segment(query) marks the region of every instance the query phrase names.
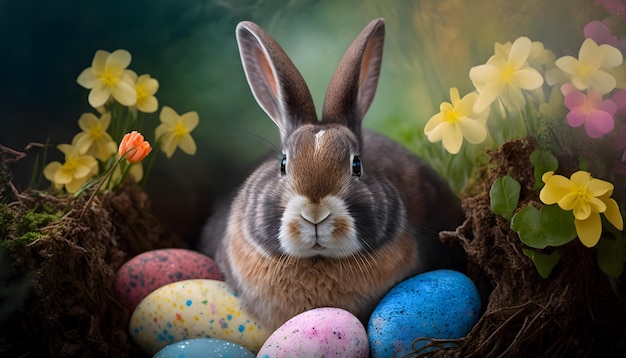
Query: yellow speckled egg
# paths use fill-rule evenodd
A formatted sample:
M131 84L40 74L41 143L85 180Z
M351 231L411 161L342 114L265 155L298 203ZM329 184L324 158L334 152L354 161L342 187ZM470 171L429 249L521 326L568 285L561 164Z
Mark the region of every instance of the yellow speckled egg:
M272 332L262 327L243 311L236 293L224 282L207 279L195 279L171 283L157 289L144 298L136 308L130 320L129 331L132 339L142 350L152 355L169 344L187 339L203 337L220 339L239 344L253 352L257 352Z

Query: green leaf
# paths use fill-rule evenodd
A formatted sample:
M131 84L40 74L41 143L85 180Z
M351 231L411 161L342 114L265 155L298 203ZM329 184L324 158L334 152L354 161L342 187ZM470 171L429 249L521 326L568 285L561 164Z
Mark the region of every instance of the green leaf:
M546 254L530 249L523 248L523 253L532 260L540 276L545 279L549 277L553 269L559 261L561 256L558 251L554 251L550 254Z
M531 205L519 211L513 218L511 222L511 228L518 233L521 241L528 246L533 248L542 249L549 246L553 247L562 246L577 237L576 229L574 223L574 217L571 211L565 211L556 205L548 205L539 210Z
M624 237L620 237L615 240L610 240L603 238L601 238L597 246L598 251L597 254L597 261L598 265L603 272L609 276L616 278L621 276L624 271L624 267L626 259L624 247Z
M521 187L520 183L508 175L506 175L494 181L490 190L490 200L491 210L495 213L502 216L510 222L514 211L517 207L519 200Z
M534 166L534 174L535 182L533 190L537 190L543 187L544 183L543 184L542 178L543 174L549 171L555 171L558 167L558 160L551 152L546 150L536 149L531 153L530 157L530 161Z

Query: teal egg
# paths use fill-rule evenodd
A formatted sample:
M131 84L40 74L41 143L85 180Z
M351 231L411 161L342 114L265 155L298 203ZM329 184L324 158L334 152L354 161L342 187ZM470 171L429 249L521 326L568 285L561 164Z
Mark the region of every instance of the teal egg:
M372 357L384 357L401 356L425 345L426 341L413 345L417 338L448 339L458 339L466 336L479 318L481 307L480 297L477 289L473 282L464 274L450 270L437 270L417 275L404 281L393 287L379 303L372 313L368 325L368 336Z
M222 357L227 358L253 358L256 356L241 345L223 340L210 338L198 338L194 339L188 339L171 344L163 348L154 355L153 358L217 358Z

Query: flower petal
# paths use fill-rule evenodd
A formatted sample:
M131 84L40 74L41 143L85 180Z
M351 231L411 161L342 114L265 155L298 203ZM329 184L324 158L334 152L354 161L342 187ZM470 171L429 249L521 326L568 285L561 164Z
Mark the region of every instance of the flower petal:
M95 108L104 105L110 97L111 95L110 89L102 82L98 82L91 90L88 97L88 101L91 106Z
M163 106L161 110L160 117L160 121L172 127L176 125L179 121L179 116L171 107L167 106Z
M54 178L57 171L61 168L62 164L58 161L54 161L45 166L44 171L44 177L48 180L52 182L54 182Z
M576 128L584 124L587 120L588 115L587 114L582 108L574 108L568 113L566 117L570 126Z
M579 91L573 90L572 90L565 94L564 95L564 103L568 109L572 110L573 109L577 107L582 106L585 104L585 100L586 98L585 94ZM563 91L563 88L565 85L562 88Z
M619 230L623 230L623 219L617 203L614 199L606 197L602 197L604 198L599 198L605 203L606 207L604 214L608 221Z
M484 125L479 122L466 117L459 120L457 124L461 131L463 137L469 142L473 144L478 144L483 142L487 137L487 130Z
M581 65L587 68L592 69L599 69L603 63L604 57L604 53L598 47L595 41L589 38L586 38L580 48L579 53L578 59Z
M120 80L116 85L111 88L111 93L114 99L118 101L121 104L125 106L131 106L136 104L137 99L137 95L136 90L134 84L124 80Z
M84 69L80 74L77 79L77 83L83 87L89 89L93 88L98 82L99 81L97 77L95 75L91 67Z
M593 110L589 115L585 124L585 129L588 135L592 138L599 138L603 136L613 130L615 123L614 119L612 115L604 111L600 110Z
M473 108L474 112L479 113L485 110L497 97L501 95L505 88L504 84L494 81L486 85L481 89L479 93L476 101Z
M581 242L587 247L591 247L595 246L598 242L600 238L602 230L602 226L601 222L600 215L596 213L590 216L585 220L580 220L576 219L574 220L576 231Z
M103 72L105 68L106 62L110 54L108 51L102 50L97 50L92 61L92 67L94 71L94 72L99 73Z
M191 132L195 129L199 122L199 117L197 112L193 111L192 112L188 112L182 115L181 117L181 121L187 132Z
M194 155L195 154L197 150L195 141L193 139L190 135L185 135L180 139L179 146L183 152L190 155Z
M491 65L485 64L483 65L475 66L471 68L469 72L469 76L474 86L480 91L484 85L497 79L500 73L500 71L498 67Z
M608 73L603 71L594 71L587 76L588 87L594 89L598 91L603 95L609 93L615 88L617 83L615 77Z
M84 131L88 131L93 128L97 127L101 124L100 123L97 117L91 113L86 113L82 114L78 121L78 124L80 128Z
M526 37L519 37L513 42L508 58L508 62L512 67L516 71L522 68L526 63L532 47L532 43L530 39Z
M622 64L623 60L623 56L620 50L613 46L617 44L617 43L613 44L604 44L599 46L599 49L603 52L604 56L604 60L601 67L607 69L616 67Z
M151 97L144 98L143 100L137 102L137 108L141 111L145 113L153 113L157 111L158 109L158 103L157 99L153 96L149 96Z
M452 105L455 106L460 102L460 95L458 90L456 87L452 87L449 92Z
M458 153L462 145L463 141L463 137L460 128L456 125L448 125L443 133L442 138L442 143L444 147L449 153L454 154Z
M540 193L540 200L544 203L550 205L558 202L564 197L572 191L572 185L570 181L566 178L560 175L552 175L553 172L548 172L543 175L542 179L545 184Z
M572 75L577 73L579 66L579 61L575 58L572 56L567 55L569 56L564 56L560 58L555 61L556 66L564 72L568 74L568 75Z
M114 73L119 76L121 76L123 71L128 67L130 63L132 58L129 52L125 50L120 49L115 51L109 55L106 61L105 65L108 70Z
M538 88L542 86L544 81L542 76L535 69L529 68L521 69L513 75L513 81L515 85L523 89L528 90L533 90Z
M587 185L587 189L592 196L596 197L600 197L606 195L610 196L613 193L614 185L611 183L603 180L592 178Z

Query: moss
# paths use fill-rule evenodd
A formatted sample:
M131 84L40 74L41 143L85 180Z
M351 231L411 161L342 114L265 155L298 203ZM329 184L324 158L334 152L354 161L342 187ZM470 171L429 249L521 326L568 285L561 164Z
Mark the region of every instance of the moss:
M63 216L59 213L39 212L29 211L20 216L16 221L16 231L18 236L23 236L30 232L37 232L43 228L51 223L59 220Z
M61 219L63 213L46 209L38 208L20 213L15 209L7 205L0 205L0 248L8 249L11 253L16 248L30 243L47 235L41 231L48 225Z

